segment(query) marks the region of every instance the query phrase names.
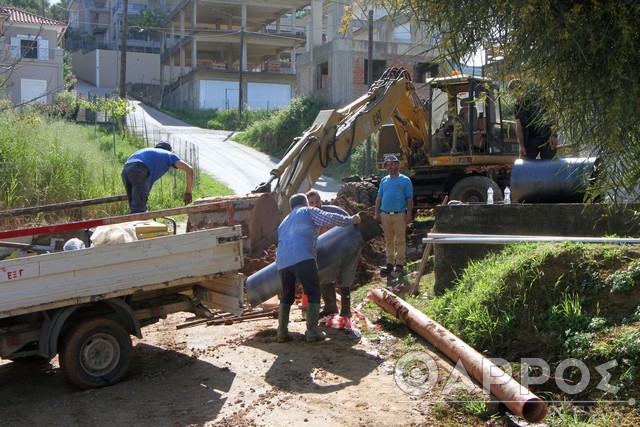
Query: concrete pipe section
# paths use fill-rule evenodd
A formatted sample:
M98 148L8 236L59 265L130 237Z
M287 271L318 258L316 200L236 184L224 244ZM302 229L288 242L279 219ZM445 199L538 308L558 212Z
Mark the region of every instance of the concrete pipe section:
M371 239L382 234L381 225L370 215L361 211L360 215L363 222L357 225L344 227L335 227L320 236L317 242L317 265L320 272L335 265L345 256L356 253L358 248ZM282 283L275 262L248 277L245 286L250 305L254 307L274 296L282 293Z

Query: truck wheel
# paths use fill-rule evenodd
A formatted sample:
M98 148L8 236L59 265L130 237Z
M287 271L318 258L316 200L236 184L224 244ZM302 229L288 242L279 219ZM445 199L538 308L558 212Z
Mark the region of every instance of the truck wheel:
M488 178L483 176L471 176L458 181L453 187L449 195L449 201L456 200L465 203L487 203L487 190L490 186L493 190L494 196L493 195L494 202L501 202L503 199L502 193L499 187L495 182Z
M118 321L105 318L94 318L75 325L64 337L59 359L62 372L66 380L82 389L96 388L114 384L121 380L128 368L132 346L130 335Z
M375 201L377 196L377 189L375 185L369 182L363 181L359 182L352 182L344 184L337 193L336 198L344 197L353 200L357 203L363 205L367 208L375 205Z

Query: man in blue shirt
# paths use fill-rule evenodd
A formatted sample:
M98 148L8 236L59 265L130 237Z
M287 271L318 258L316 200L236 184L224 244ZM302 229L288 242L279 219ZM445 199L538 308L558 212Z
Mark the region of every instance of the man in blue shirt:
M289 199L291 211L278 227L278 242L276 254L276 264L283 287L283 294L279 307L279 321L277 333L277 342L285 342L288 337L288 326L290 310L295 298L295 286L297 279L301 282L308 299L306 341L324 340L327 334L317 330L320 308L320 290L316 257L316 244L320 229L326 226L347 226L361 223L359 215L349 216L333 213L325 212L317 208L308 206L308 200L305 194L300 193L294 195Z
M394 264L396 273L402 273L406 257L406 226L412 222L413 199L413 189L411 179L399 172L399 160L394 155L385 157L383 166L390 174L381 180L376 201L374 218L382 224L386 248L386 265L380 269L381 273L388 274L394 272Z
M167 142L160 142L153 148L145 148L137 151L132 154L125 163L121 176L127 193L130 209L130 213L146 212L148 197L154 183L159 179L172 167L185 171L187 175L186 189L183 198L183 202L188 205L192 200L192 194L193 170L191 166L183 161L173 153L171 145Z
M362 245L346 247L340 258L338 265L333 265L319 272L320 288L322 299L324 303L324 307L319 316L322 317L338 313L335 283L338 280L341 299L340 317L351 318L350 303L350 294L351 286L354 280L357 267L361 252ZM306 192L309 205L320 209L326 212L330 212L345 215L349 215L346 211L338 206L332 205L324 205L318 192L314 190ZM322 234L333 227L323 227L318 234Z

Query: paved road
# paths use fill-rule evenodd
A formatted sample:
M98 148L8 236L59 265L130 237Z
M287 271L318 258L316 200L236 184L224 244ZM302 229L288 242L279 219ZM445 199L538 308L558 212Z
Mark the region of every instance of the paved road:
M131 101L137 107L128 117L128 123L131 129L148 137L150 141L169 140L176 148L185 147L190 143L197 147L199 154L199 165L202 171L227 185L238 195L248 194L260 183L265 181L270 177L270 172L277 164L279 159L265 154L243 145L230 140L234 132L201 129L187 124L137 101ZM313 188L320 192L323 201L334 199L340 185L329 178L322 177Z

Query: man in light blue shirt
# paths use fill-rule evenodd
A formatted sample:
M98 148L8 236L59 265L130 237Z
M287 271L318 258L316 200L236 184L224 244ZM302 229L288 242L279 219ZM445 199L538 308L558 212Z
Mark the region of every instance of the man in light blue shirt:
M320 310L320 290L316 257L316 244L320 229L326 226L347 226L361 223L359 215L349 216L326 212L314 207L309 207L307 198L305 194L299 193L290 198L291 211L278 227L278 242L276 254L276 264L283 287L283 294L279 307L279 321L277 333L277 342L285 342L288 337L288 325L291 306L294 302L296 280L300 281L308 298L306 341L324 340L327 334L317 330Z
M376 201L374 218L382 224L386 250L386 265L380 269L381 273L388 274L395 272L402 273L406 259L406 226L412 222L413 199L413 187L410 178L399 173L399 160L394 155L385 157L383 165L389 174L381 180Z

